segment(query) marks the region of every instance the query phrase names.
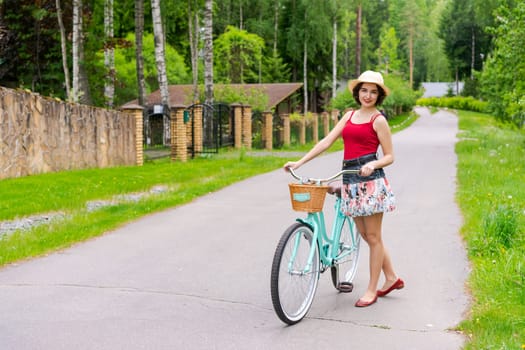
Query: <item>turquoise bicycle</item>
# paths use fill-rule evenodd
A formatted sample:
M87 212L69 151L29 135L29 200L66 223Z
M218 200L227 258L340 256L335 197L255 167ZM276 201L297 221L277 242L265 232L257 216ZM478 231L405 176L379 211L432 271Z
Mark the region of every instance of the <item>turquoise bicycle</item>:
M273 260L271 274L271 292L273 307L278 317L284 322L290 325L300 322L307 314L312 304L316 291L320 275L330 267L333 286L340 292L351 292L353 288L353 280L356 273L361 239L351 218L343 214L341 210L341 188L325 185L330 183L344 174L356 173L360 170L344 170L327 179L302 178L296 175L293 170L289 169L291 175L300 182L289 185L293 210L308 212L306 218L300 218L284 232L277 246ZM324 200L327 193L332 194L336 196L334 208L335 214L331 235L327 233L323 210Z

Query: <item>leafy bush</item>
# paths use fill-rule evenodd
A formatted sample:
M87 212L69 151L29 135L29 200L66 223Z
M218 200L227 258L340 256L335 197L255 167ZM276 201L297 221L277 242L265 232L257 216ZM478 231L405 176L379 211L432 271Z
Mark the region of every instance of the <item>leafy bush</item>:
M247 90L229 85L223 85L214 87L214 100L229 104L236 103L240 103L251 106L252 110L265 111L268 109L268 95L259 89L255 88ZM201 96L204 96L204 86L200 85Z
M412 90L406 81L395 75L385 75L385 84L390 88L391 94L384 100L383 107L388 116L395 116L405 112L411 111L416 104L417 98L420 96L420 92Z
M487 102L478 100L472 97L467 97L455 96L453 97L439 97L419 98L417 101L417 105L424 106L432 106L436 107L445 108L465 110L483 113L487 111Z
M525 62L523 58L525 54L525 47L523 43L525 36L525 2L517 2L516 6L510 9L505 6L500 7L495 17L497 21L497 27L491 31L494 37L494 50L488 57L480 78L481 84L480 88L481 94L489 103L489 112L497 118L503 121L508 121L520 126L525 125Z
M330 110L336 109L340 111L344 111L346 109L351 108L353 109L358 107L358 106L349 90L347 88L342 92L338 93L335 98L332 99L328 108Z
M471 96L475 98L479 98L479 80L478 78L479 74L475 74L474 79L467 79L465 80L463 89L461 92L461 96Z
M304 118L305 122L305 125L308 126L312 125L314 120L314 114L310 112L309 111L306 115L299 113L295 113L295 112L289 115L291 124L292 123L298 123L302 121Z

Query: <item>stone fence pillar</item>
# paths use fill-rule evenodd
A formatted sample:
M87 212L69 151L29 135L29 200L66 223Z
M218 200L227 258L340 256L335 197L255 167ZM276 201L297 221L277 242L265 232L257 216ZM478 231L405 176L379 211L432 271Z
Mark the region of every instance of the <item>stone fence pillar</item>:
M184 124L184 114L185 106L181 105L171 106L170 113L170 122L171 140L170 144L171 148L171 161L179 160L184 162L188 160L187 147L187 132L186 127Z
M304 145L306 142L306 115L302 115L304 116L300 119L299 127L300 125L299 138L299 143L300 145Z
M192 127L194 153L201 153L203 149L203 110L202 105L195 105L193 110Z
M143 107L137 104L129 105L122 109L122 112L131 117L135 119L135 147L136 161L136 165L142 166L144 162L144 153L143 148L144 139L143 128Z
M281 114L280 116L282 120L283 124L282 137L284 146L289 146L290 144L290 118L289 114Z
M235 104L231 104L231 108L233 108L234 130L233 132L234 136L234 148L239 149L242 147L242 119L243 121L242 114L242 105L241 105L237 103L233 103Z
M271 112L268 111L263 113L263 122L264 120L263 134L264 146L266 150L272 150L273 148L273 116Z
M241 107L242 109L242 144L246 149L250 150L252 147L252 111L251 106L245 105Z

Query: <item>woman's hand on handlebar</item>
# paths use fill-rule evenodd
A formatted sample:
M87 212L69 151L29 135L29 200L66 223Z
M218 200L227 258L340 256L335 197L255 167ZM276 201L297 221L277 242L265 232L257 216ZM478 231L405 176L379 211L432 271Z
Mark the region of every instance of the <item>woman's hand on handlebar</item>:
M299 167L298 162L294 162L290 161L283 166L283 169L287 172L289 172L290 167L293 170L297 169Z

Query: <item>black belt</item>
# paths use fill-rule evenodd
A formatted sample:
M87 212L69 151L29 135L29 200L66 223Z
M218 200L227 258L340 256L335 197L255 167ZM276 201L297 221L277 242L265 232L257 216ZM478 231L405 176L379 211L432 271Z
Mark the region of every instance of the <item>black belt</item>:
M377 156L374 152L374 154L370 154L366 155L356 158L348 160L343 160L343 167L349 167L357 165L364 165L369 162L372 161L377 160Z

